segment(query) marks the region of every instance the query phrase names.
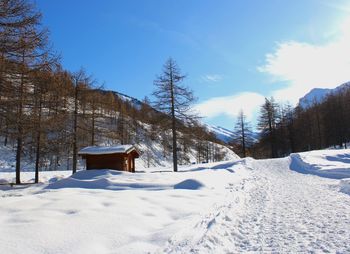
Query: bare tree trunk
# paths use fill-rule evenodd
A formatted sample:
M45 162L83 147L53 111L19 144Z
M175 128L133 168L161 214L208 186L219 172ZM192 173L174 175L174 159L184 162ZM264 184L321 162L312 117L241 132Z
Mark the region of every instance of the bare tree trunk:
M20 184L21 183L20 178L21 159L22 142L22 137L18 136L17 140L17 144L16 159L16 184ZM21 132L21 128L19 128L18 131Z
M19 91L19 103L18 107L17 124L17 129L18 131L17 136L17 140L16 161L16 184L20 184L21 183L20 179L21 163L21 156L23 145L23 118L23 105L24 75L24 70L22 70ZM22 65L21 68L25 68ZM24 59L23 62L24 64Z
M177 158L177 144L176 125L175 109L174 100L174 90L172 77L172 73L170 73L170 78L171 78L170 82L171 90L171 108L172 126L172 132L173 150L173 171L176 172L178 171ZM170 70L171 72L173 71L171 70Z
M91 145L94 146L95 144L95 110L93 107L92 118L92 124L91 129L92 127L91 138Z
M75 95L74 100L75 98L74 105L74 110L73 129L73 159L72 172L73 174L76 173L77 169L77 127L78 109L78 84L79 86L78 80L75 85Z
M316 119L317 129L318 145L317 148L320 149L322 148L322 142L323 144L322 139L321 128L321 124L318 105L315 106L316 112L315 111L316 115Z
M36 149L36 155L35 172L35 183L38 183L39 181L39 169L40 153L40 141L41 135L39 131L37 135L37 141L36 139L37 144Z
M118 130L120 138L121 145L124 145L125 143L125 123L124 112L124 108L122 104L120 104L120 110L118 118Z
M42 96L40 93L39 97L40 96L38 116L37 136L36 139L36 153L35 172L35 183L38 183L39 181L39 171L40 157L40 153L41 145L40 147L41 137L41 129L42 111ZM41 91L40 92L41 94Z
M4 146L7 146L8 142L8 136L9 132L8 119L6 115L5 120L5 131L4 136L5 134L4 141Z
M242 138L242 147L243 157L246 157L246 146L245 135L245 131L244 118L242 113L241 118L241 122Z

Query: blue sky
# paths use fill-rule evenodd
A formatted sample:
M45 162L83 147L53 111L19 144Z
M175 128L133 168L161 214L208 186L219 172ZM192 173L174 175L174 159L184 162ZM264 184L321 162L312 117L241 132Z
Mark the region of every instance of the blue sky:
M254 124L259 105L263 102L264 96L274 96L277 100L294 102L313 87L334 87L350 79L349 49L350 37L349 1L303 0L288 1L272 0L261 1L245 0L124 0L77 0L73 1L63 0L58 1L36 0L37 5L44 15L43 23L49 28L54 48L61 53L64 67L74 72L82 66L100 82L105 84L105 88L118 91L140 99L150 95L153 90L153 81L167 58L171 56L176 60L184 73L188 75L185 84L190 87L198 98L196 109L205 117L204 122L232 129L237 112L242 108Z

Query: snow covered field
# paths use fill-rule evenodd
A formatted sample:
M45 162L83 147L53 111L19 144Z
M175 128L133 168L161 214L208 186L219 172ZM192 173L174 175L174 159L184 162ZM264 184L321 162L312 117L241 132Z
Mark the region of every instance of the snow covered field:
M281 159L267 160L244 159L218 163L212 163L182 167L180 172L174 173L167 170L155 168L146 172L133 174L106 170L96 171L81 171L71 177L62 178L65 174L61 172L42 172L43 177L47 182L36 186L0 187L0 248L2 253L214 253L324 253L350 253L350 196L348 190L349 179L338 179L317 176L318 172L309 168L320 170L326 169L328 174L334 170L338 176L340 168L344 178L350 169L347 159L349 150L333 150L304 153Z

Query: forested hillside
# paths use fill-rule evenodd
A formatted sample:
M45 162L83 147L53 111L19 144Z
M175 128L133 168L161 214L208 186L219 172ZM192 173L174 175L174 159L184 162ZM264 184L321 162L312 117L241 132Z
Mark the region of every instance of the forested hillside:
M282 105L275 102L273 98L266 99L265 103L261 108L259 123L259 128L261 132L261 136L260 140L254 147L253 152L256 157L281 157L294 152L307 151L333 147L347 148L350 138L350 88L345 88L340 92L329 93L322 101L313 103L307 108L300 106L294 108L290 105Z
M111 91L106 91L83 69L73 72L63 68L57 55L53 50L49 42L48 31L41 23L41 13L36 10L35 6L23 0L1 0L0 5L0 133L2 145L6 147L12 147L16 153L16 160L17 183L20 182L21 161L25 158L34 164L36 172L40 170L49 170L64 169L76 171L78 167L78 150L82 147L92 145L135 144L141 152L142 161L146 166L155 165L161 165L165 161L171 160L171 131L168 125L168 116L152 108L147 97L143 102L128 96ZM222 160L225 156L225 152L214 136L210 134L197 122L191 124L178 121L178 160L180 164L187 164L195 160L199 162Z

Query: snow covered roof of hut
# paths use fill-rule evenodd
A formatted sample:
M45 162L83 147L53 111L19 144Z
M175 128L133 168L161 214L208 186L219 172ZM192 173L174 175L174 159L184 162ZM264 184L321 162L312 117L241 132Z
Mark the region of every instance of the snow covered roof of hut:
M80 150L78 154L81 155L93 155L110 154L129 153L132 151L136 151L137 152L136 148L132 145L119 145L117 146L108 146L110 147L102 146L89 146L84 148Z

